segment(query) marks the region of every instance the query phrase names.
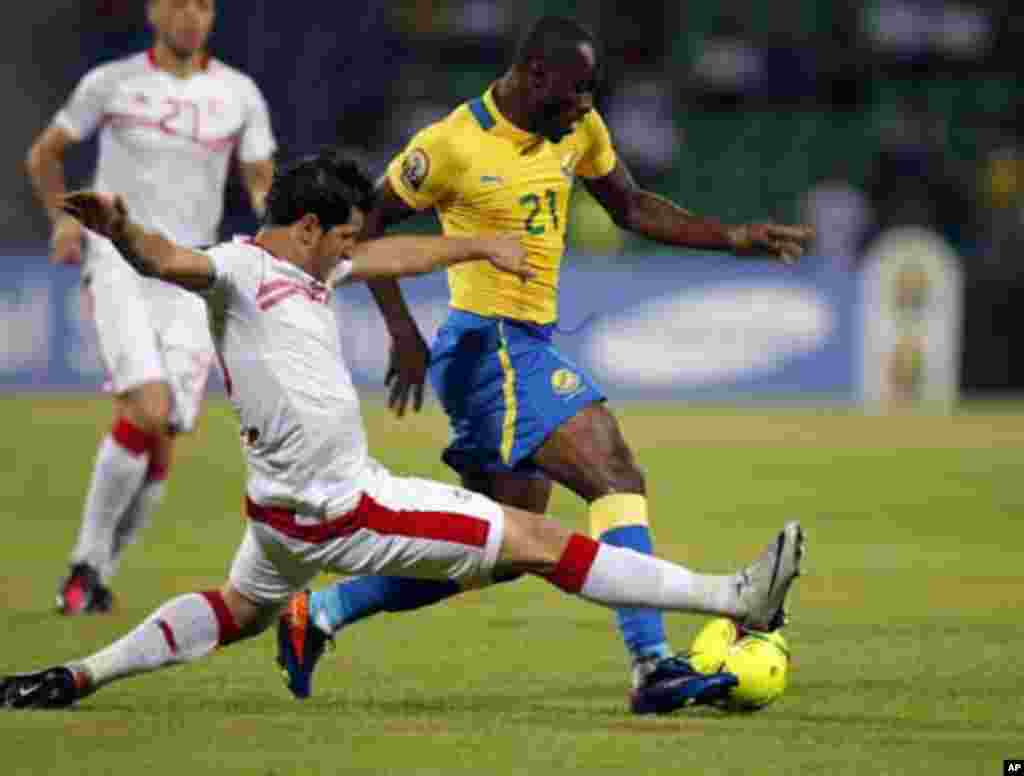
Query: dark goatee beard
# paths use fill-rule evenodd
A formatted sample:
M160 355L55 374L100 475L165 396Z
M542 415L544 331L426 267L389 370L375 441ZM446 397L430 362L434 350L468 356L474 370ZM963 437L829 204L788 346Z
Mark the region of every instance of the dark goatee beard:
M194 56L202 51L202 48L190 51L177 46L173 41L168 38L164 38L160 40L176 59L183 64Z

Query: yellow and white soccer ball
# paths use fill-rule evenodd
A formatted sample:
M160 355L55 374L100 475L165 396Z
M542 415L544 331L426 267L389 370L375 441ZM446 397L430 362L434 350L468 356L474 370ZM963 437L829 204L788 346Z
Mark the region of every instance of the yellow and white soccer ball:
M782 695L786 688L790 657L789 646L779 631L765 633L740 630L734 622L724 617L707 622L694 640L689 655L690 662L697 671L708 673L724 670L735 674L739 680L738 686L732 689L722 705L727 709L739 711L750 711L764 708Z

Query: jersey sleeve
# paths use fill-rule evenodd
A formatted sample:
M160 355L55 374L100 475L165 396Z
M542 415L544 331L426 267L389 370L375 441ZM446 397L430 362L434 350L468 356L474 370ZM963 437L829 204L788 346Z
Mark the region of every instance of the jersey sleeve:
M392 160L387 169L387 178L396 194L414 210L423 210L434 206L453 192L461 169L456 147L445 123L441 122L426 128L417 133L405 149Z
M596 110L591 110L586 116L583 121L582 131L585 147L582 155L576 166L576 173L582 177L591 179L604 177L614 170L617 159L608 128L603 120Z
M101 66L90 71L79 82L66 103L57 113L53 123L69 132L76 140L83 140L91 135L101 123L105 115L113 93L115 82L111 68Z
M248 292L255 295L263 265L259 251L254 251L243 243L229 242L215 245L202 251L210 259L214 273L214 281L201 294L211 299L218 299L225 303L235 294Z
M238 157L243 162L263 161L271 158L277 146L272 130L270 116L266 101L255 83L246 81L246 116L238 150Z

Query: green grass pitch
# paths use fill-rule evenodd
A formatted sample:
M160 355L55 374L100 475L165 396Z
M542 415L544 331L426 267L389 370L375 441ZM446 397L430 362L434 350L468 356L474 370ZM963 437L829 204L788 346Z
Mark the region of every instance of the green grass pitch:
M1024 415L1020 406L976 407L949 417L868 417L840 411L734 409L624 404L616 410L648 476L658 552L703 571L730 571L753 555L786 518L802 518L809 533L809 573L799 584L788 639L795 657L788 692L777 704L758 714L734 716L704 710L662 718L635 718L625 712L627 664L610 612L563 596L535 579L473 593L428 610L376 618L344 632L323 662L312 700L299 704L288 696L274 667L269 634L201 662L112 685L72 711L0 714L0 772L5 774L286 775L355 773L526 774L585 772L740 774L995 774L1005 758L1024 756ZM220 584L244 528L240 515L243 469L233 417L224 402L209 403L200 433L181 443L166 502L140 544L129 549L115 587L120 609L108 617L61 619L52 612L54 590L74 538L97 439L109 423L109 404L101 399L0 397L0 518L0 671L27 670L89 653L122 633L169 596ZM398 472L451 479L437 457L447 432L437 407L399 423L372 402L366 412L373 454ZM703 620L670 613L668 623L675 647L684 649ZM584 529L585 510L562 491L551 512Z

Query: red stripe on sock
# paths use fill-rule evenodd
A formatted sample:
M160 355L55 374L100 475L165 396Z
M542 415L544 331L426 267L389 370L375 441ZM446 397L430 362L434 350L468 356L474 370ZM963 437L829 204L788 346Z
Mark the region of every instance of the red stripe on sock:
M204 597L213 610L218 623L218 645L223 646L231 643L240 639L240 631L220 591L204 591L199 593Z
M164 445L156 445L151 451L149 463L146 474L146 480L151 482L160 481L164 481L167 479L170 466L170 453Z
M568 543L554 570L547 577L548 581L568 593L579 593L583 586L589 573L600 547L598 542L580 534L573 534Z
M177 644L172 630L168 624L163 619L159 619L155 622L160 628L172 654L177 654L178 650Z
M126 450L138 456L150 451L156 445L156 436L144 431L123 417L118 419L112 430L112 437L117 444Z

